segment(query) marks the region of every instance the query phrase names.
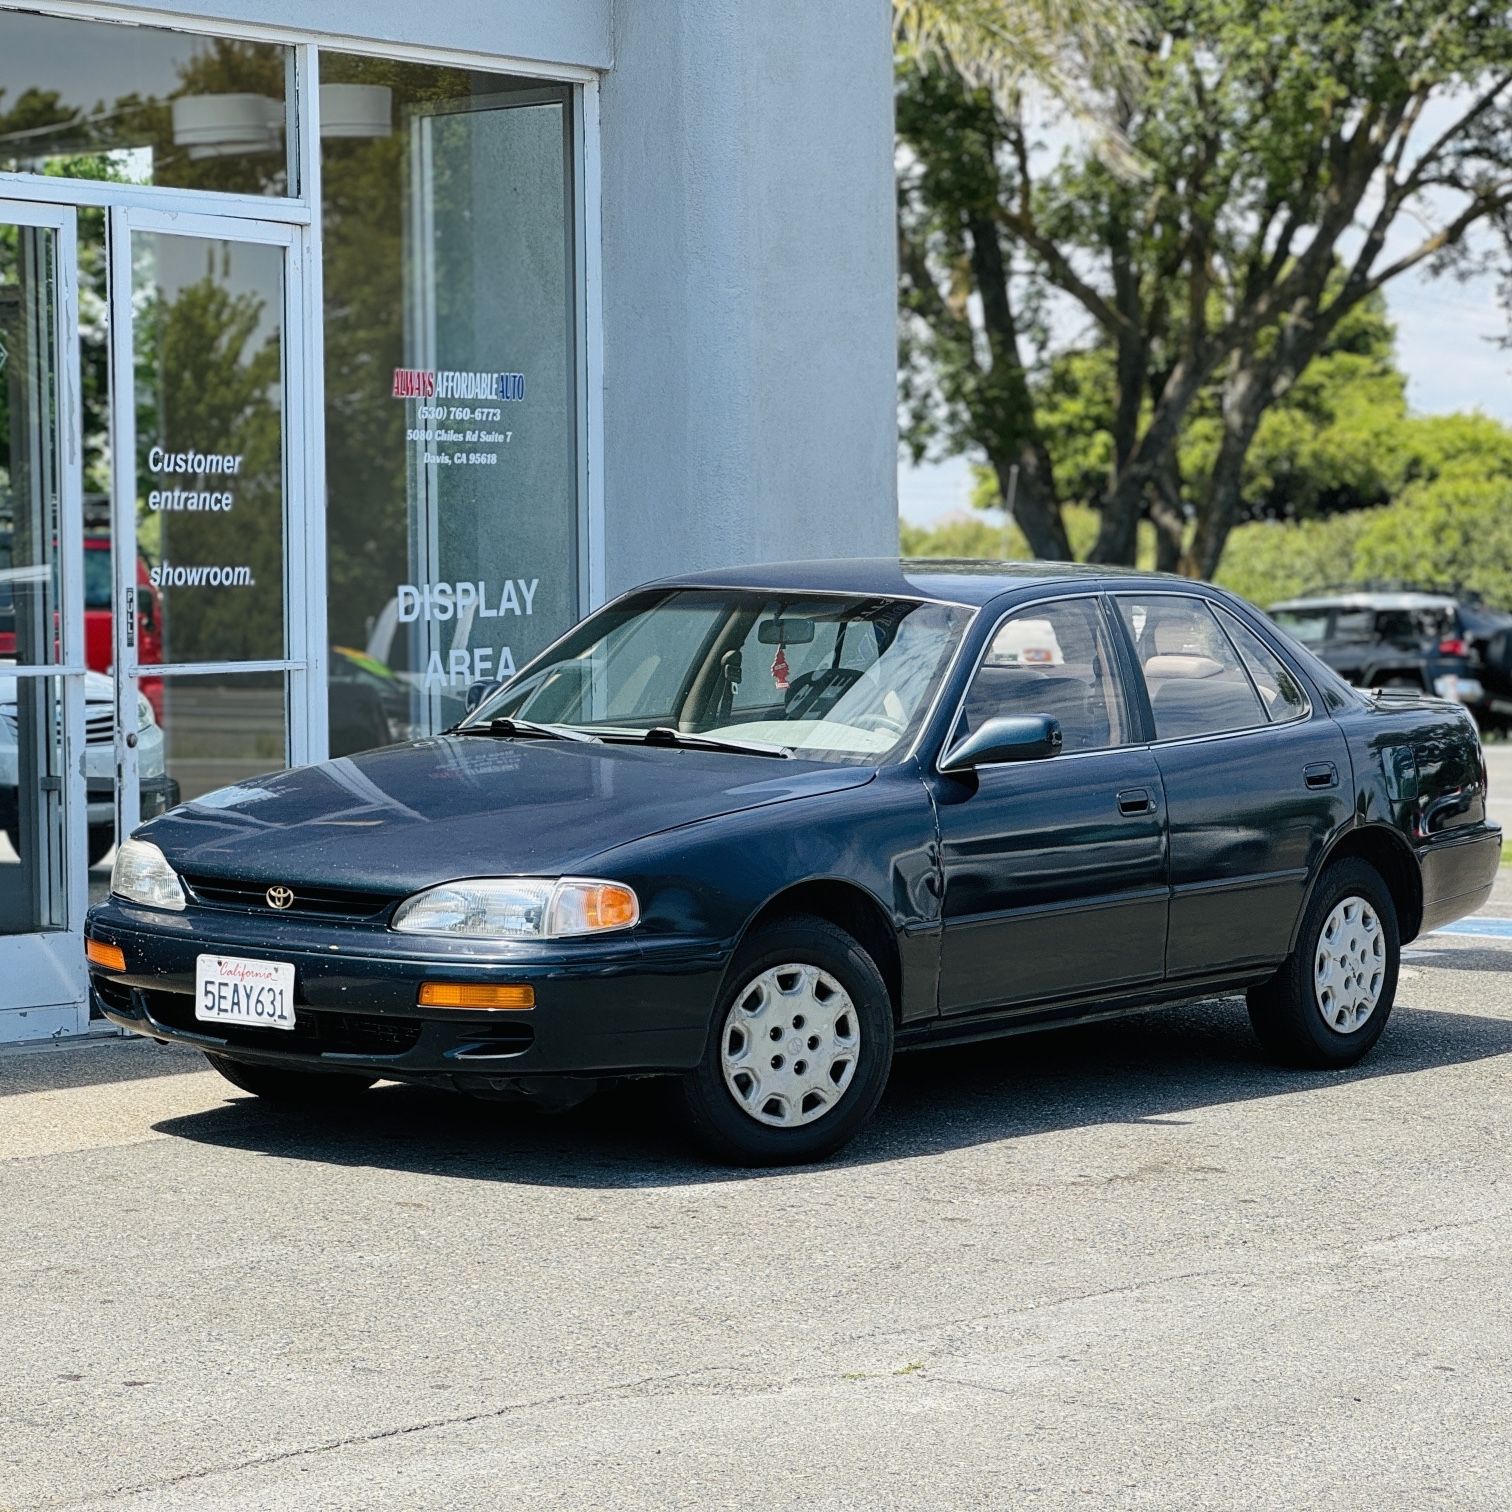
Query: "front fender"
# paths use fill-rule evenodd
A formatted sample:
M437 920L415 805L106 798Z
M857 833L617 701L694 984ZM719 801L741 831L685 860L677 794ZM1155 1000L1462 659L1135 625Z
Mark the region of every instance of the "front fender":
M641 904L639 931L649 944L678 938L728 954L735 950L754 920L784 894L800 887L828 883L854 887L869 898L894 934L899 956L904 1017L913 1018L933 1013L938 965L938 855L933 809L915 765L885 768L863 786L700 821L610 850L593 859L594 872L634 886Z

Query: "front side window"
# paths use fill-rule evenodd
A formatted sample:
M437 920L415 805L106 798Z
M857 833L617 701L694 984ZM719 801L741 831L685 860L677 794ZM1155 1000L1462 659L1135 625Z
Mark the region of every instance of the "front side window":
M1095 598L1080 598L1029 607L1009 617L997 631L964 699L958 737L993 717L1046 715L1060 722L1065 751L1094 750L1119 745L1127 739L1126 718L1114 671L1114 661Z
M1126 595L1118 598L1119 611L1133 638L1154 717L1157 739L1174 739L1263 726L1269 719L1236 651L1206 603L1198 599L1172 595Z
M641 740L652 728L790 752L806 758L873 764L888 759L912 743L972 613L962 607L877 597L792 595L683 589L638 593L589 617L548 656L483 704L468 724L509 716L587 733L608 740Z

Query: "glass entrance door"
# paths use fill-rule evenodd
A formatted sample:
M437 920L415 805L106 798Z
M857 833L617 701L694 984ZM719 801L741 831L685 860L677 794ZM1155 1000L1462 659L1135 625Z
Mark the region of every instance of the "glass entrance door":
M85 671L83 641L81 432L79 388L76 220L70 208L0 201L0 1044L79 1031L86 1024L81 928L87 900L85 767L92 744L112 744L110 683ZM86 701L95 717L86 725Z
M112 468L111 531L115 579L115 643L119 835L170 807L285 766L291 755L289 700L303 695L309 660L303 643L304 553L289 548L304 517L295 459L301 455L304 405L299 383L302 315L297 241L290 226L122 208L110 211L110 277Z

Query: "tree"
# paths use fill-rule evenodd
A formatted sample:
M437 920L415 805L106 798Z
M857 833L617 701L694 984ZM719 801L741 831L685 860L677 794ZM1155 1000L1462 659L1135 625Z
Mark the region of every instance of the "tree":
M1329 343L1286 394L1267 410L1249 451L1241 483L1240 519L1292 519L1384 504L1406 480L1408 415L1405 376L1396 365L1393 329L1379 294L1357 306L1340 324ZM1110 343L1056 351L1030 381L1037 424L1043 433L1062 502L1098 506L1112 462L1112 438L1117 412L1116 355ZM1210 476L1222 439L1222 385L1215 377L1195 401L1175 448L1174 472L1183 492L1201 491ZM986 506L1002 503L995 486L988 486L979 501Z
M1210 576L1243 509L1246 467L1262 421L1334 339L1350 314L1409 269L1461 270L1488 262L1512 242L1512 31L1503 5L1474 0L1144 0L1136 71L1109 86L1095 57L1067 64L1103 96L1140 169L1122 172L1091 145L1071 143L1052 161L1023 92L987 91L951 68L901 62L898 99L903 401L913 451L981 449L1004 490L1017 473L1016 516L1037 555L1067 556L1063 497L1036 397L1069 308L1090 327L1112 368L1112 401L1094 561L1131 562L1141 516L1156 524L1162 564ZM1216 383L1209 466L1191 490L1180 473L1181 446Z

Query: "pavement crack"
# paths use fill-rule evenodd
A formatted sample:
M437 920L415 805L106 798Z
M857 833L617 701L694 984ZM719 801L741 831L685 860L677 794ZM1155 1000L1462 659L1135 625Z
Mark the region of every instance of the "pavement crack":
M584 1390L550 1394L508 1403L493 1409L402 1424L295 1447L273 1453L207 1467L149 1481L104 1488L81 1498L33 1504L52 1512L98 1505L101 1501L161 1491L208 1480L218 1476L254 1470L336 1450L393 1440L436 1430L472 1425L540 1408L560 1405L585 1406L619 1397L643 1394L648 1387L660 1387L696 1376L712 1374L706 1366L690 1370L643 1377Z
M1267 1272L1257 1272L1247 1264L1229 1264L1146 1278L1117 1285L1035 1300L1018 1306L976 1314L938 1319L911 1327L868 1330L853 1333L838 1342L846 1344L900 1336L916 1338L956 1328L989 1324L1083 1303L1133 1295L1188 1282L1241 1276L1252 1280ZM1319 1256L1366 1252L1406 1240L1485 1226L1512 1218L1512 1208L1475 1217L1409 1227L1381 1235L1362 1236L1332 1244L1316 1245L1271 1268L1269 1274L1312 1265Z

